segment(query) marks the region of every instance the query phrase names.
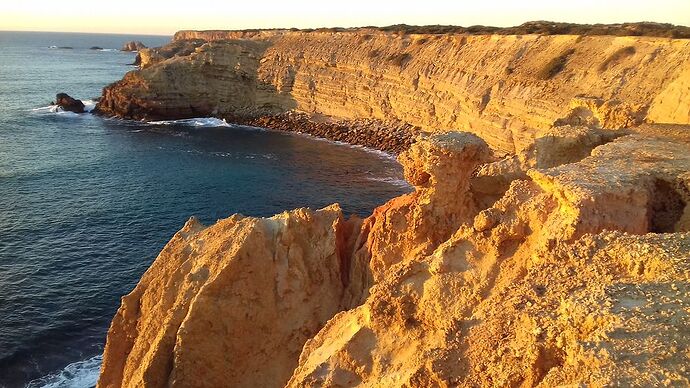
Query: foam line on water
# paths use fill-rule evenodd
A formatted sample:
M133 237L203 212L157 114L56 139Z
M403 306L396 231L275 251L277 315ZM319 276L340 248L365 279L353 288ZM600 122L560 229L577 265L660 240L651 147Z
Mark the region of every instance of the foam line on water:
M413 186L409 184L406 180L400 178L390 177L369 177L367 180L387 183L392 185L404 188L412 188Z
M210 117L204 118L196 118L173 120L151 121L146 123L152 125L175 125L195 127L228 127L232 126L223 119L216 118Z
M89 388L95 386L99 376L102 359L102 355L97 355L88 359L72 363L68 365L61 371L48 375L36 380L31 381L26 388L61 388L65 387L76 388Z
M359 149L366 152L377 155L383 159L387 159L392 160L397 162L397 157L395 154L362 145L353 144L341 141L324 138L312 135L308 133L296 131L297 132L288 132L300 136L304 136L308 137L317 141L321 141L339 145L355 149Z
M30 109L31 112L42 114L52 113L56 114L65 115L69 115L67 116L73 115L77 116L78 114L71 112L65 111L57 105L50 105L42 107L34 108ZM94 109L96 105L96 101L91 99L83 100L84 108L85 112L90 112Z

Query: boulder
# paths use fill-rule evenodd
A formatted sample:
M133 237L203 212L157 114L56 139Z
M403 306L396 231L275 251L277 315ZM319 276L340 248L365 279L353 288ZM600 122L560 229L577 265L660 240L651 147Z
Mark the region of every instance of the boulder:
M57 93L55 104L64 110L76 113L85 113L85 107L82 101L77 99L72 98L72 97L65 93Z
M103 48L98 46L94 46L90 47L90 50L103 50Z
M141 66L141 55L138 53L137 52L134 62L129 65L136 66Z
M132 52L137 51L144 48L147 48L142 42L138 41L130 41L128 42L127 42L122 46L121 51L128 51Z

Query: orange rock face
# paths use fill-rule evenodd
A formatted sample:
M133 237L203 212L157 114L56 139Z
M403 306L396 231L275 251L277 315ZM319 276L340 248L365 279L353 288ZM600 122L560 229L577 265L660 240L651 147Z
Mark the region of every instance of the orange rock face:
M140 50L142 70L131 72L115 84L106 87L98 107L103 113L138 119L198 117L210 115L238 120L297 111L321 118L348 120L371 119L409 124L430 132L462 130L477 134L494 149L514 153L531 144L541 131L562 125L585 125L611 129L627 128L644 122L690 124L689 92L690 78L690 40L637 36L521 35L411 34L363 29L337 32L319 31L185 32L177 35L179 39L164 48Z
M266 219L233 216L206 228L191 220L171 240L131 294L125 296L108 335L99 387L228 386L296 387L313 386L513 386L608 385L641 386L690 384L690 340L690 173L690 144L689 127L645 126L634 132L612 132L575 127L552 129L516 155L498 158L479 137L468 133L451 133L422 137L399 159L416 192L387 202L365 220L345 220L336 205L317 211L301 209Z
M98 387L338 386L433 387L478 386L690 386L690 205L690 40L653 37L419 34L366 30L306 32L279 30L243 32L181 32L169 47L141 50L142 69L106 88L98 109L103 113L134 118L212 116L243 118L283 115L347 124L373 121L421 128L426 132L398 158L415 192L388 201L363 220L345 218L336 204L320 210L298 209L265 219L234 215L206 228L192 219L175 235L118 310L108 334Z
M670 385L687 385L690 343L685 338L690 320L690 237L688 223L688 144L675 139L630 135L598 147L582 160L556 167L530 170L527 179L514 180L503 196L469 223L457 222L453 234L430 253L394 263L378 276L364 304L332 318L313 340L307 342L288 386L521 386L602 385L649 386L662 381ZM400 205L396 199L377 212L395 212ZM382 240L386 246L400 243ZM371 229L369 237L382 232ZM378 268L373 255L372 270Z
M234 216L206 228L192 218L170 241L133 291L125 297L108 333L99 387L144 386L207 386L280 386L286 383L295 367L304 342L316 334L325 323L342 308L340 304L344 289L341 267L351 226L344 220L338 207L333 206L316 212L304 209L289 212L267 219L257 219Z

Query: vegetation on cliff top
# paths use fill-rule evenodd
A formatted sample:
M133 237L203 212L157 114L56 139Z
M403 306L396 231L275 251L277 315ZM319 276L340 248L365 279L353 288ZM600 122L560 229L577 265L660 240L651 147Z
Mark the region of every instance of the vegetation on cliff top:
M542 21L530 21L514 27L500 27L477 25L468 27L448 25L429 25L421 26L402 24L380 27L373 26L349 28L338 27L309 29L255 29L237 30L245 32L275 31L328 32L347 32L363 30L374 30L404 34L459 34L482 35L492 34L503 35L526 35L530 34L547 35L581 35L585 36L600 35L625 36L641 36L662 37L678 39L690 39L690 27L676 25L665 23L644 22L612 24L582 24ZM203 32L219 31L223 30L210 30ZM185 31L179 31L176 36Z

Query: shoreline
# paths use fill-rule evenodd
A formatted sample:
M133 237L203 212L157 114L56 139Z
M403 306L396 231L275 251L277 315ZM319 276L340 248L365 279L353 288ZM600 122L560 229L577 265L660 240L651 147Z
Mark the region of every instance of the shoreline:
M409 148L415 141L421 130L411 125L403 123L385 123L381 121L364 119L336 121L332 120L318 122L311 119L310 115L297 112L288 112L278 115L263 116L250 119L243 119L223 118L229 123L269 129L285 132L305 134L313 137L342 143L353 146L359 146L388 153L394 155L398 155Z
M422 133L421 129L410 124L399 122L386 122L371 119L337 120L328 119L320 121L312 120L313 116L299 112L291 111L276 115L266 115L253 118L244 118L225 115L216 117L212 115L202 118L213 118L220 119L231 125L245 126L306 135L316 138L340 143L351 146L358 146L375 151L379 151L395 157L406 150L415 142L418 135ZM203 117L189 117L161 118L157 117L153 120L144 119L138 120L104 112L94 109L91 113L104 118L130 120L147 124L158 121L174 121L195 119Z

